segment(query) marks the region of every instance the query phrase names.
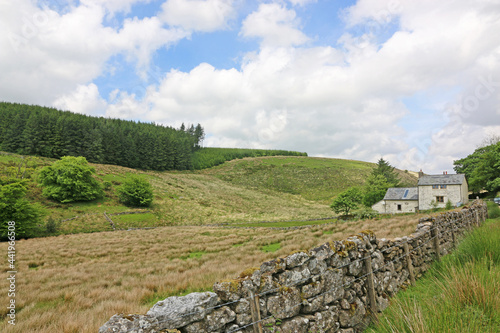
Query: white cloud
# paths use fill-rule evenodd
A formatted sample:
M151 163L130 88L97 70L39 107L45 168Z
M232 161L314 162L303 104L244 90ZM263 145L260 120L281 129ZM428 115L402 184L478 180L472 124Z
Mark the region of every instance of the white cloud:
M168 46L186 37L187 33L178 29L167 29L157 17L125 19L121 28L116 29L103 25L107 9L101 6L117 4L100 1L87 1L60 14L46 7L40 9L27 0L2 4L0 15L1 28L4 33L0 34L0 69L3 74L0 78L0 99L49 105L60 96L70 94L80 85L87 85L105 71L107 62L113 55L124 54L127 60L135 64L139 74L143 75L148 67L152 54L160 48Z
M35 7L29 0L19 0L16 4L2 3L0 10L0 62L0 99L53 105L78 112L158 122L177 127L182 123L202 123L207 133L206 146L277 148L305 151L314 156L326 156L375 161L382 156L398 168L430 172L451 171L452 161L472 152L486 134L500 132L500 33L500 6L490 1L477 1L473 7L467 0L429 1L398 0L388 3L372 0L361 0L344 12L348 27L336 45L316 46L301 29L301 18L282 1L275 3L260 3L257 9L242 20L240 37L260 39L259 49L241 56L241 67L220 70L209 63L201 63L188 71L167 69L155 74L154 84L141 86L134 92L115 90L106 101L99 94L99 90L93 80L103 74L111 57L122 54L145 77L155 51L169 46L196 31L208 32L228 28L231 20L237 16L232 1L166 1L158 17L124 19L118 29L103 24L110 13L127 12L136 1L86 1L61 13ZM411 100L425 97L426 101L413 105ZM288 1L300 7L308 1Z
M138 4L146 4L152 1L150 0L80 0L81 3L87 5L97 5L106 9L109 13L113 14L119 12L123 12L127 13L130 12L132 6Z
M232 0L167 0L162 6L162 11L159 16L164 22L171 26L175 26L190 31L196 31L209 32L228 28L228 21L234 17L235 13Z
M257 11L249 15L243 22L240 34L245 37L257 37L262 39L262 44L267 47L272 46L291 46L302 45L310 39L298 29L299 21L294 10L290 10L277 3L271 3L269 4L260 4Z
M99 93L98 88L95 84L92 83L88 85L79 85L72 93L59 97L54 101L53 106L62 110L68 110L79 113L97 116L103 116L108 103L103 99L101 97Z

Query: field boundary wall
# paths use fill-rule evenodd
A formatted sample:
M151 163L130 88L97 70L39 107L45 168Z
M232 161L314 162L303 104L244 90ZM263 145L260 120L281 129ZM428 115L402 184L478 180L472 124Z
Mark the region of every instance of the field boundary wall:
M378 312L383 311L389 304L389 299L399 291L414 283L429 268L431 263L450 252L466 232L482 223L487 217L487 206L483 201L478 200L459 210L420 219L415 232L408 236L392 240L378 239L373 232L366 230L340 241L332 241L305 252L297 252L285 257L262 263L260 267L242 272L237 279L215 282L213 292L193 293L181 297L173 296L157 303L145 314L116 314L99 329L99 333L158 333L162 332L201 333L205 332L230 333L312 332L316 333L329 332L351 333L362 332Z

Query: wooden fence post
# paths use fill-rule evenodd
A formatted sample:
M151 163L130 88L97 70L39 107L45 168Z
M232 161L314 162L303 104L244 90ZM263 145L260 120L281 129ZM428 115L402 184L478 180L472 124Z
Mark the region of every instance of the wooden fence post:
M415 285L415 276L414 274L412 262L410 254L409 247L407 242L404 242L403 244L405 255L407 259L407 267L409 274L411 285Z
M433 238L433 242L436 258L437 262L438 261L440 260L440 256L439 237L439 227L435 225L433 229L431 229L431 235Z
M254 295L254 294L251 290L250 293L250 306L252 318L253 326L254 333L262 333L262 331L260 311L259 299L258 295Z
M368 297L371 309L373 314L376 314L378 311L378 309L376 301L376 297L373 278L372 263L371 258L371 254L367 254L369 255L365 258L365 266L367 277L367 285Z

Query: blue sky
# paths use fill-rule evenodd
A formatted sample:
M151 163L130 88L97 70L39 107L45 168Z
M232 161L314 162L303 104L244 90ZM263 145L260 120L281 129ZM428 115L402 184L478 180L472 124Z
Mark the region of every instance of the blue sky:
M447 0L439 1L389 0L328 1L302 0L251 1L239 0L21 0L0 2L0 100L50 106L85 114L160 123L177 127L181 124L202 124L207 134L204 146L282 149L305 151L311 156L337 157L375 162L382 156L398 168L433 173L452 171L453 161L469 154L486 138L500 134L500 3L488 0Z

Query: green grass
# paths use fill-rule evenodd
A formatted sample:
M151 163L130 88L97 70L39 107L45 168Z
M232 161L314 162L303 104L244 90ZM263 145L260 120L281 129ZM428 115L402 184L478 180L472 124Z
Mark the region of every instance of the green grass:
M89 233L113 230L104 216L104 211L111 217L119 229L188 225L229 224L240 224L244 226L267 227L285 227L325 223L329 222L283 222L326 218L335 215L329 206L334 196L348 187L364 184L364 180L375 164L357 161L297 156L287 156L248 158L235 160L210 169L195 171L177 171L165 172L143 171L112 165L92 164L96 170L96 178L101 182L111 183L103 198L89 202L77 202L62 204L49 200L42 195L42 188L37 185L37 174L42 167L53 163L55 159L0 154L0 177L15 177L18 173L19 165L27 165L28 199L34 203L38 203L45 214L41 227L51 218L58 226L57 234ZM131 174L148 179L154 189L154 200L150 208L151 214L123 215L109 215L117 213L138 211L138 209L128 207L119 202L115 191ZM270 221L277 224L261 224L260 221ZM70 221L60 222L72 218L76 218ZM41 232L40 236L49 235ZM256 223L249 226L245 223Z
M475 230L463 240L455 252L445 257L439 262L434 263L431 268L422 279L417 281L416 285L399 294L391 301L391 305L382 315L377 326L372 325L366 332L413 332L417 333L432 332L500 332L500 274L499 259L500 219L490 220L481 227Z
M121 229L136 228L140 228L153 227L158 226L158 217L151 213L141 213L139 214L132 214L114 215L110 216L114 223L117 229Z
M330 204L334 197L351 186L362 186L374 167L373 163L349 160L325 158L299 157L265 157L263 158L250 158L232 161L205 171L205 172L232 184L264 191L273 191L298 195L307 200L316 201L326 204ZM400 175L406 182L416 182L416 178L401 170Z
M277 243L273 243L266 245L262 246L261 249L262 251L267 253L268 252L275 252L281 248L281 244L279 242Z
M207 252L203 251L195 251L190 253L186 256L182 256L181 259L186 260L186 259L201 258Z

